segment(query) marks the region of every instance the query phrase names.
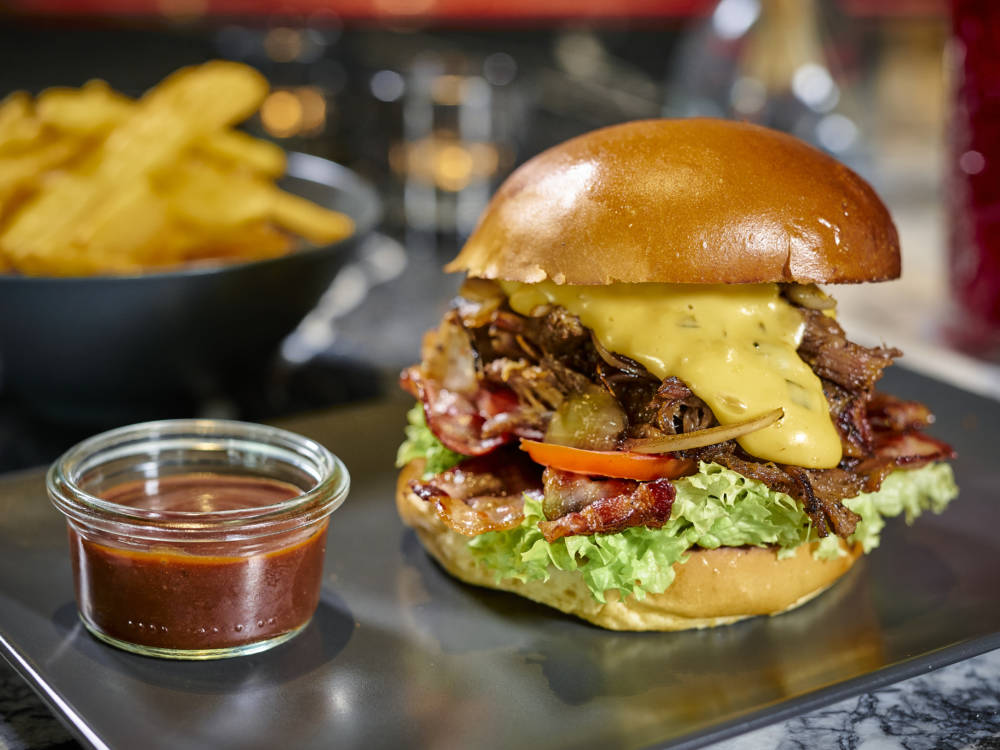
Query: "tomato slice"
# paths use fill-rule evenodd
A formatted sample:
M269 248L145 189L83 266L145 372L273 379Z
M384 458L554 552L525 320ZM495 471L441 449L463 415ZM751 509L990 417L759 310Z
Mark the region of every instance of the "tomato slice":
M597 451L581 449L550 443L521 439L520 446L536 463L569 472L591 475L646 481L661 478L674 478L692 473L694 469L694 461L667 455L651 455L620 451Z

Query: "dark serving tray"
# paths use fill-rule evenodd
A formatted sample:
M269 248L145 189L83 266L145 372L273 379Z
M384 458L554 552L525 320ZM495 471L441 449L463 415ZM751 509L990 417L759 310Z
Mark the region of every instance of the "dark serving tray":
M353 476L352 494L331 524L323 598L317 615L302 636L268 653L226 661L199 663L167 662L120 652L89 637L76 618L63 522L46 500L41 470L0 478L0 650L80 739L92 747L328 748L363 747L695 747L1000 646L1000 599L995 576L1000 569L1000 461L1000 404L896 368L886 377L886 390L932 404L939 417L933 433L952 442L961 454L955 465L962 494L947 512L908 527L899 519L886 529L882 546L827 593L792 613L699 632L640 634L606 632L511 595L466 586L446 576L395 517L393 459L408 403L395 400L285 422L285 426L321 440L345 460Z

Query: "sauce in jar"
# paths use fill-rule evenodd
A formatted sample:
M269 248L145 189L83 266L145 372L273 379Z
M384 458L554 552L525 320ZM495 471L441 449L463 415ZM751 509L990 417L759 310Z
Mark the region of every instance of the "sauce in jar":
M94 637L112 646L148 656L190 660L227 658L260 652L284 642L301 632L312 618L320 599L327 530L331 516L347 498L351 480L343 462L314 440L278 427L219 419L173 419L129 425L95 435L73 446L52 464L45 480L49 498L67 521L78 611L82 622Z
M224 537L177 545L161 544L139 549L109 544L70 527L69 536L80 610L89 627L114 640L160 649L200 651L231 648L294 634L308 623L319 601L328 518L319 523L264 536L249 548L245 541L230 541ZM300 488L271 478L209 473L192 473L117 484L100 493L101 498L127 508L140 508L183 523L184 514L227 512L237 518L242 510L250 514L301 495Z

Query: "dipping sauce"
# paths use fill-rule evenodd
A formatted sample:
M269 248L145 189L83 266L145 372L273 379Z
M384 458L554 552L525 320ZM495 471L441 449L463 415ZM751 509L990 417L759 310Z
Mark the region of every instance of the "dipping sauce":
M79 616L91 635L117 648L153 657L194 660L226 658L259 652L284 642L306 628L320 601L327 530L331 516L349 495L350 476L342 461L315 440L273 426L228 420L174 419L129 425L93 436L71 448L52 464L45 480L49 498L66 519Z
M317 526L267 536L249 555L241 544L220 539L175 548L161 547L146 551L120 548L86 538L70 526L71 552L81 614L88 623L110 638L158 648L194 650L227 648L295 632L309 621L318 604L328 523L325 519ZM157 511L172 519L177 514L252 511L300 496L301 490L293 485L267 478L214 474L187 474L119 484L100 494L102 498L123 506Z

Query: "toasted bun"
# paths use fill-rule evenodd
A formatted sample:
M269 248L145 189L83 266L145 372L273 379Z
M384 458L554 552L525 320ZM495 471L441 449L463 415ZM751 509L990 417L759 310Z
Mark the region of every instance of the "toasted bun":
M732 283L791 282L859 282L891 279L900 275L899 237L888 211L869 185L846 166L794 137L755 125L712 119L638 121L590 132L549 149L525 163L502 184L457 258L445 267L449 271L466 271L473 276L535 283L548 279L565 284L605 284L613 282Z
M405 466L398 479L396 498L400 518L414 529L423 546L450 574L468 583L512 592L612 630L669 631L719 626L757 615L773 615L795 608L817 595L846 573L861 555L860 547L844 548L847 555L831 560L815 560L810 549L799 548L794 556L780 561L773 550L748 547L693 551L686 563L675 564L676 579L664 593L647 595L642 601L630 597L622 601L615 591L608 592L606 604L595 601L579 573L552 569L550 580L524 583L512 580L496 581L492 572L484 568L469 552L468 538L449 529L437 515L433 504L419 499L409 488L409 481L419 477L424 463L416 460Z

